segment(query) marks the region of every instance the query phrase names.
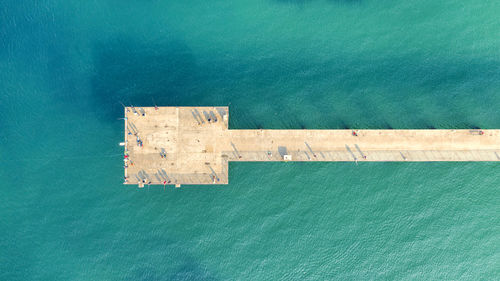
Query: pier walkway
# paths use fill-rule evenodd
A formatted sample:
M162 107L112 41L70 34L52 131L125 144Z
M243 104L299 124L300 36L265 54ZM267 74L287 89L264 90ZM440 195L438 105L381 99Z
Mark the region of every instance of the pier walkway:
M138 184L142 186L149 184L163 184L180 186L182 184L228 184L228 161L350 161L354 162L377 161L500 161L500 130L309 130L305 129L289 130L233 130L228 128L229 112L228 107L125 107L125 172L126 184Z

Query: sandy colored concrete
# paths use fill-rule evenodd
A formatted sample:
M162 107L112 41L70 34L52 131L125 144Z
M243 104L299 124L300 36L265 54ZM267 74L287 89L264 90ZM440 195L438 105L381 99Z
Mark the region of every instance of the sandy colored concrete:
M228 161L284 161L284 155L289 155L293 161L351 161L355 162L368 161L500 161L500 130L228 130L229 111L227 107L128 107L125 108L126 126L125 138L128 155L125 171L128 184L164 184L228 184ZM143 144L142 148L137 143L137 135ZM166 158L161 157L162 148L166 153Z

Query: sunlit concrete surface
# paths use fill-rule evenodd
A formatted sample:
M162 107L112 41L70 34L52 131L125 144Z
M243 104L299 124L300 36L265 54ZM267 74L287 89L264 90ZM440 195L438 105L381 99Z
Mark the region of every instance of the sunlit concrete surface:
M141 186L149 184L175 185L188 184L228 184L228 161L351 161L355 162L372 161L500 161L500 130L305 130L232 130L228 128L229 112L228 107L125 107L125 172L126 184L137 184Z

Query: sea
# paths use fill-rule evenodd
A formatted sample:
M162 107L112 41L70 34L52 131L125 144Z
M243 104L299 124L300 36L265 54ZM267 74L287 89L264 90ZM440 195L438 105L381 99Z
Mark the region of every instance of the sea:
M439 129L500 128L500 1L481 0L403 1L389 0L215 0L211 1L125 0L1 0L0 13L0 280L455 280L500 280L500 164L495 162L445 163L230 163L228 185L139 188L122 184L123 178L123 104L138 106L230 106L230 129Z

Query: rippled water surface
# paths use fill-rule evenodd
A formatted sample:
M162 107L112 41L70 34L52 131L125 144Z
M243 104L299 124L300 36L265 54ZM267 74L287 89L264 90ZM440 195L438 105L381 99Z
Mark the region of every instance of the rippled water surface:
M138 189L122 185L122 150L118 145L124 135L121 104L158 105L230 105L230 128L496 128L500 128L500 5L495 1L294 0L218 1L90 1L3 0L0 11L0 280L360 280L368 279L427 280L493 280L500 275L500 208L499 167L498 163L284 163L231 163L229 186Z

